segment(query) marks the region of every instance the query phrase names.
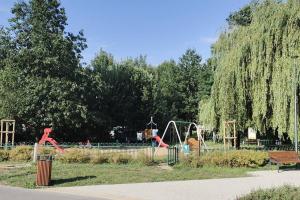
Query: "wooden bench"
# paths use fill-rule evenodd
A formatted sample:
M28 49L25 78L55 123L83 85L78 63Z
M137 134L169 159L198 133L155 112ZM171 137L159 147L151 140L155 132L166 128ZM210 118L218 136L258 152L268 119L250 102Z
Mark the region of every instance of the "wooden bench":
M281 164L289 164L296 163L294 164L300 163L300 160L298 154L294 151L270 151L269 154L270 159L270 163L276 163L278 167L278 171L279 173L279 168Z

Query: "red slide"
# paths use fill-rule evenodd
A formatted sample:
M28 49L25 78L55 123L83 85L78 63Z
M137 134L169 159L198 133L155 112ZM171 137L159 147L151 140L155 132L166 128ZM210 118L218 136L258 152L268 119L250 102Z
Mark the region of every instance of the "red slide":
M170 146L162 141L161 141L161 138L158 136L153 137L159 143L160 143L160 147L166 147L166 148ZM161 142L161 143L160 142Z

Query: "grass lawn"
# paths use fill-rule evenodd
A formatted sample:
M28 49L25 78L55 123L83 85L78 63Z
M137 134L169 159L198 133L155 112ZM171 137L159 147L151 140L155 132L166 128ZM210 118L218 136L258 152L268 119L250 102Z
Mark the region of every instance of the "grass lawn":
M54 162L52 169L52 183L54 187L67 186L76 186L100 184L136 183L141 182L169 181L180 180L194 180L198 179L221 178L234 177L247 176L247 172L256 170L273 169L273 167L267 167L255 169L245 168L209 167L205 166L201 168L191 168L175 167L171 170L163 169L157 166L145 166L137 164L101 164L63 164L59 162ZM18 186L28 188L35 188L35 179L36 167L32 163L30 166L18 169L2 170L0 172L0 183L14 186ZM5 165L10 163L1 163Z

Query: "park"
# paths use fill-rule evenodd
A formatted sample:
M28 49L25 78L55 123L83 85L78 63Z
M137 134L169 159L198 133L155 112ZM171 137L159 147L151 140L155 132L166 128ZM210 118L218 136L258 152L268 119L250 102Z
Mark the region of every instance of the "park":
M125 1L92 1L42 0L10 1L0 0L0 199L32 200L39 199L87 199L174 200L215 199L258 200L299 199L300 191L299 125L300 69L300 0L246 0L222 2L216 1Z

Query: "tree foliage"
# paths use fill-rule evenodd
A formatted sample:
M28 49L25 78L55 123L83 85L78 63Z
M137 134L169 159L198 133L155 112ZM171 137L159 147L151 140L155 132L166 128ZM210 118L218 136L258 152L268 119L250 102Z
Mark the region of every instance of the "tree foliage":
M85 41L81 32L77 35L65 32L66 20L67 20L64 9L60 7L59 1L53 0L32 0L27 2L20 2L15 4L12 10L13 17L10 20L10 24L6 32L1 31L1 39L6 42L4 46L9 49L5 55L1 60L5 65L1 70L1 79L0 92L2 97L1 102L1 113L2 117L12 117L20 119L27 124L34 127L35 131L39 131L44 127L52 126L62 130L72 130L81 127L82 123L86 122L87 109L82 100L84 88L77 81L79 76L81 52L86 46Z
M177 63L173 61L165 61L156 68L148 64L145 56L116 61L112 55L102 50L96 56L89 66L83 67L80 62L82 52L87 46L82 30L77 34L66 32L67 18L65 11L61 6L58 0L31 0L17 2L12 9L13 16L8 27L0 27L0 118L15 118L18 124L26 124L33 136L38 136L44 127L53 127L58 134L54 137L67 141L76 141L89 139L93 141L107 140L109 131L116 126L126 127L134 132L143 129L152 115L162 128L169 120L176 119L192 121L197 119L198 103L209 95L212 82L212 65L208 63L202 63L202 58L195 50L189 49L182 56ZM18 140L33 139L24 134L18 134Z
M200 55L198 55L196 51L192 49L188 49L180 58L178 63L171 61L167 61L158 66L157 73L157 81L155 97L155 108L158 115L165 120L178 119L188 121L196 121L198 113L198 106L200 101L210 95L210 93L212 82L212 72L210 64L205 64L201 63L202 59Z
M241 10L231 13L227 19L226 19L230 27L231 26L247 26L251 24L252 18L252 10L251 5L244 6Z
M146 64L145 66L146 61L142 57L135 59L128 59L122 62L116 62L111 54L106 53L102 49L100 52L92 62L91 66L97 76L98 75L103 82L103 90L99 91L97 94L103 98L97 104L99 109L105 117L105 122L106 126L111 128L118 125L129 127L132 129L138 129L145 126L153 108L153 100L152 89L154 81L154 76L152 72L151 67Z
M251 23L246 26L240 26L222 33L219 39L212 47L212 60L216 65L214 76L214 81L209 109L211 109L213 114L213 125L219 129L224 120L236 119L240 130L252 126L256 127L259 131L266 133L270 130L278 131L280 133L288 133L293 138L294 109L293 86L294 75L292 55L299 55L300 23L300 9L298 1L290 1L284 2L272 0L265 0L258 3L252 13L252 18ZM200 113L209 112L202 109ZM299 84L298 78L296 83Z

